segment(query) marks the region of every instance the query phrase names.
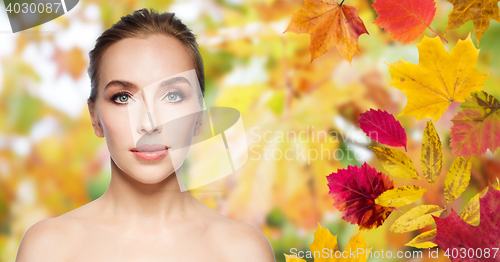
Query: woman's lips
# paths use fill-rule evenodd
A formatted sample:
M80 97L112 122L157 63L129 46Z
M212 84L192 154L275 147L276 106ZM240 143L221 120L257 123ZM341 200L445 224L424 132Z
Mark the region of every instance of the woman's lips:
M148 161L152 161L160 159L166 156L169 147L165 146L166 145L154 144L146 144L139 146L130 150L137 158Z

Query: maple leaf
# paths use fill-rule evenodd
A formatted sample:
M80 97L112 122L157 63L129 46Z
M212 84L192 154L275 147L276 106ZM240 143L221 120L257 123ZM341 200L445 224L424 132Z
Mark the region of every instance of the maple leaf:
M442 38L442 37L429 27L435 15L436 9L434 0L421 0L417 1L407 0L378 0L372 5L378 15L375 24L387 31L391 31L391 40L395 39L406 44L415 40L428 28L437 35Z
M348 244L343 252L349 253L354 250L362 249L363 253L360 252L357 257L346 256L342 257L341 253L338 246L336 235L332 235L328 229L324 228L318 223L318 227L314 234L314 240L312 244L308 244L315 262L336 262L348 262L364 262L368 260L368 256L362 254L366 251L369 251L373 248L366 248L366 242L360 230L357 235L351 237ZM302 262L307 261L295 255L292 256L285 254L286 262ZM324 253L323 252L325 248L328 249L328 254ZM307 254L303 256L308 257ZM319 257L318 254L322 254Z
M304 33L310 34L311 38L310 50L311 56L311 62L322 55L335 46L344 58L350 63L355 54L360 53L358 45L358 39L361 34L368 33L362 21L357 14L357 8L340 4L340 5L334 0L326 0L322 1L316 0L305 0L304 7L292 15L290 24L283 33L287 32Z
M425 36L421 43L417 45L419 52L419 64L417 65L401 60L395 63L388 64L390 73L392 77L391 85L402 91L406 94L408 101L404 109L400 115L409 115L415 117L418 121L425 118L430 118L435 122L441 117L451 103L455 101L459 102L463 102L465 98L470 97L470 92L482 90L484 81L489 74L481 74L477 72L475 67L479 51L474 46L469 35L466 40L460 40L450 53L446 51L439 38L429 38Z
M372 139L380 143L395 147L404 147L406 151L407 139L406 133L400 123L400 122L395 119L393 115L385 111L379 110L375 110L371 109L364 113L360 114L359 125L365 134Z
M421 158L421 163L422 169L424 176L428 182L432 185L437 179L441 172L442 166L442 147L440 139L434 127L432 120L429 120L426 124L426 128L425 128L422 141Z
M458 214L452 209L451 214L445 218L441 218L433 217L436 223L437 229L436 237L431 240L443 249L462 249L469 250L470 247L475 250L482 249L483 253L488 248L492 252L488 261L500 261L498 253L494 259L493 253L496 251L490 249L500 247L500 239L497 234L500 230L500 212L497 211L500 204L500 191L490 188L484 197L480 198L480 224L476 226L471 225L462 220ZM456 258L450 257L451 261L460 261L460 255ZM472 258L467 261L475 260Z
M286 260L284 261L289 262L300 262L307 261L305 260L294 255L294 256L289 255L285 254L284 255Z
M488 29L491 19L495 19L498 22L500 22L499 8L498 5L499 0L446 0L454 5L452 12L448 15L448 23L447 28L445 33L453 29L457 29L466 22L470 20L473 20L474 27L478 46L480 41L482 34Z
M461 104L462 111L458 112L456 116L452 119L453 125L450 133L451 139L450 144L453 155L468 157L468 156L484 154L488 148L494 153L500 144L500 110L500 102L492 96L483 91L473 93L471 98Z
M329 190L329 194L334 200L333 206L343 213L342 219L353 224L358 224L361 230L366 229L370 229L382 225L386 218L393 210L393 208L379 205L375 203L375 199L384 192L394 188L394 182L386 175L365 163L359 168L356 166L348 166L347 169L341 169L327 176Z

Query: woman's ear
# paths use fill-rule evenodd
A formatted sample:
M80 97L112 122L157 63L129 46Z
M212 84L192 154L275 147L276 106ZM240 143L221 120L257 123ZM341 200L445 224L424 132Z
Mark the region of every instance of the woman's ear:
M95 105L89 98L87 102L89 112L90 114L92 125L96 136L103 138L104 136L102 127L98 119L97 115L95 111Z

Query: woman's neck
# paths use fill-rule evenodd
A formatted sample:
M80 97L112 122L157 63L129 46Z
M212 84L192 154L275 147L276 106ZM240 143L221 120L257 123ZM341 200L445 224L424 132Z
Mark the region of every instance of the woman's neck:
M136 223L152 225L152 226L162 224L176 220L183 220L192 215L193 211L191 207L195 205L197 201L185 188L180 177L182 166L177 169L177 171L171 174L161 182L154 184L144 184L134 179L124 172L111 160L112 177L108 189L101 198L104 215L109 217L114 221L121 221L125 223L137 224Z

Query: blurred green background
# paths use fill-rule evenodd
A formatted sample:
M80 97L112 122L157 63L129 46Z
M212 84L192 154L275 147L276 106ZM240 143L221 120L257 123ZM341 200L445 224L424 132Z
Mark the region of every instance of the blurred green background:
M310 36L306 34L284 33L292 14L302 8L303 0L226 0L159 1L112 0L108 1L82 1L67 14L45 24L16 34L0 33L0 261L14 261L22 236L31 225L45 218L58 216L98 198L107 188L110 177L109 155L104 140L94 135L85 102L90 92L90 81L87 74L88 54L100 33L125 15L144 7L173 12L196 34L205 67L207 105L234 107L242 113L249 149L249 159L241 169L221 180L191 191L194 196L207 205L234 220L251 224L260 229L269 239L274 249L277 261L285 261L283 253L290 254L291 247L308 252L318 222L338 238L340 250L359 229L342 220L340 213L333 209L325 176L349 165L359 165L366 161L380 171L385 172L366 145L374 144L358 128L358 115L370 108L385 110L397 116L406 103L405 94L388 85L390 79L387 64L403 59L418 64L417 40L407 45L390 40L390 35L373 24L376 15L369 0L346 0L344 4L356 7L369 33L361 35L359 42L361 53L355 56L350 66L334 48L311 63L309 50ZM500 25L492 19L490 27L482 37L477 68L480 73L490 73L483 89L500 99ZM487 154L474 160L471 183L464 195L452 207L459 211L473 195L499 176L500 163L498 154ZM403 245L423 231L391 235L387 230L400 213L394 212L383 226L364 233L368 246L376 250L413 250ZM407 153L420 173L420 148L425 121L416 122L412 116L398 116L409 137ZM455 102L435 125L444 147L444 174L454 158L449 149L451 119L460 107ZM443 36L453 5L443 0L437 0L437 12L431 27ZM476 46L473 25L470 21L459 29L446 33L448 51L454 47L458 39L465 39L470 32ZM432 190L416 203L401 209L405 212L417 204L442 204L442 190ZM187 159L187 172L198 172L213 165L210 161L195 163ZM302 140L290 138L289 132L302 133ZM396 186L408 185L407 180L394 178ZM442 188L445 176L441 176L434 189ZM6 22L2 3L0 21ZM288 160L281 154L289 149ZM433 33L426 29L425 34L433 38Z

